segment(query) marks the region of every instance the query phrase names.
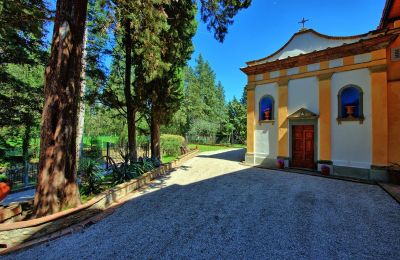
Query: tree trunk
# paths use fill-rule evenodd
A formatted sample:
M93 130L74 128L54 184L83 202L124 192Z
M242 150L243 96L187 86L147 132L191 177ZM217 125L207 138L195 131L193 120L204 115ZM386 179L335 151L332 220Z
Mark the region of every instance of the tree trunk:
M74 207L80 204L79 194L76 171L76 146L78 103L80 93L81 81L83 40L87 10L87 0L58 0L57 2L53 36L50 59L45 72L45 86L44 91L45 101L42 115L40 145L40 155L38 181L34 200L35 214L38 217L55 213L66 207Z
M124 91L126 103L127 111L128 138L128 143L129 157L131 162L135 162L137 160L136 147L136 129L135 114L136 112L134 107L132 95L131 90L131 79L132 57L132 47L131 30L130 23L131 23L130 19L126 19L124 23L125 37L124 35L125 51L125 82Z
M83 135L84 127L85 107L84 96L86 88L86 79L85 81L86 76L85 72L86 66L86 58L87 50L86 52L87 35L87 31L86 29L84 34L83 49L82 61L81 82L81 86L79 98L78 111L79 111L78 118L77 130L76 145L76 167L78 170L79 160L82 155L83 147Z
M151 134L151 157L154 158L154 157L160 160L161 160L161 156L160 137L160 126L158 118L157 119L156 112L154 106L152 106L151 111L151 128L150 126Z
M24 161L25 162L29 162L29 144L31 137L31 123L28 119L28 121L26 121L22 146L22 153Z

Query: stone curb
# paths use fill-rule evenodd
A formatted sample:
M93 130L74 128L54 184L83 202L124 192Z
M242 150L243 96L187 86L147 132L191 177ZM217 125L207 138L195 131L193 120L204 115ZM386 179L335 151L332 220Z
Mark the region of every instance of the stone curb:
M386 192L395 200L400 204L400 186L398 185L383 183L378 183L379 186Z
M53 234L58 238L57 233L64 234L62 231L74 226L80 225L89 219L100 216L112 208L122 205L124 200L133 192L152 182L156 178L164 175L168 172L190 159L198 155L199 150L193 150L169 163L161 166L151 172L147 172L138 178L121 184L98 195L94 198L79 207L62 211L52 215L36 219L11 223L6 223L0 224L0 254L4 254L22 248L38 243L51 239Z
M271 170L285 172L300 174L318 177L330 179L338 180L357 183L372 185L377 185L377 182L372 180L366 180L353 178L349 177L333 175L328 175L328 176L320 174L319 172L310 170L302 170L302 171L294 169L288 168L282 169L267 167L259 165L252 165L241 162L242 165L253 167L261 169Z

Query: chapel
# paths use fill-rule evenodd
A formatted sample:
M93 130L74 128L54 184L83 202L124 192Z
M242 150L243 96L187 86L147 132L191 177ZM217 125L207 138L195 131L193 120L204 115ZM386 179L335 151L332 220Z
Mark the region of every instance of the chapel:
M387 169L393 163L400 163L400 0L387 0L382 15L378 28L364 34L344 37L330 36L305 28L296 33L276 52L264 58L247 62L247 66L240 69L248 76L247 90L247 151L245 159L247 164L276 167L278 159L286 167L319 170L323 167L329 167L331 174L374 180L387 180Z

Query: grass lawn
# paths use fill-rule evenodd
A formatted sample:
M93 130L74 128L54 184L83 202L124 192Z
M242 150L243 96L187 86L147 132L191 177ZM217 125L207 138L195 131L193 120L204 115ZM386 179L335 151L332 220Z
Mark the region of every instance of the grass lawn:
M200 152L215 151L227 149L234 148L244 148L247 146L239 144L231 145L205 145L189 144L189 148L191 149L195 149L196 147L197 146L200 151Z
M176 159L178 157L176 156L163 156L161 161L163 162L161 163L168 163Z

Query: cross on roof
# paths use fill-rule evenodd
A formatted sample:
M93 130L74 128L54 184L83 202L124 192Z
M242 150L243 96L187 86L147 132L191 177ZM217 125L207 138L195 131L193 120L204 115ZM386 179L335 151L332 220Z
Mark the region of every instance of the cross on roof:
M297 23L302 24L302 29L306 28L305 27L305 23L309 21L309 19L305 19L304 16L301 21Z

